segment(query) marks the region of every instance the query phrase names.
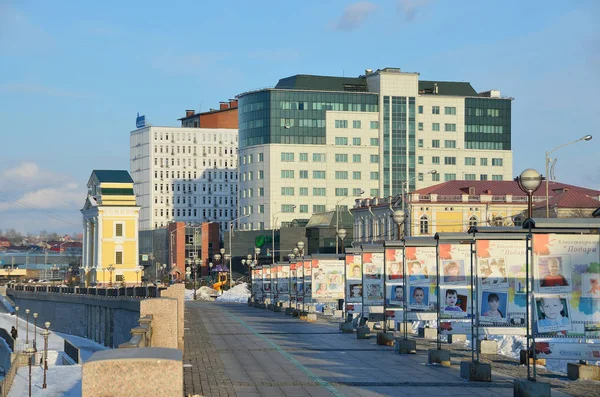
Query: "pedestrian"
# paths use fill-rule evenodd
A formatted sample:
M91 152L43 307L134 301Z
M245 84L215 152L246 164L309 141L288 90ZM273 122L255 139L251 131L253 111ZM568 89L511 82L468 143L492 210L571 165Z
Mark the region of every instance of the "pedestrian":
M13 326L12 325L11 334L12 338L15 340L17 339L18 333L17 329Z

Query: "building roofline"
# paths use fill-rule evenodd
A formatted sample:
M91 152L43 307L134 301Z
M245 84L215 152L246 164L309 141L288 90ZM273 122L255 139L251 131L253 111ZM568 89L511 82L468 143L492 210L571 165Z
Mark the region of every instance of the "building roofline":
M188 119L201 116L203 115L219 113L228 111L239 110L238 106L236 106L236 107L224 109L216 109L211 111L199 113L194 113L193 115L184 117L178 119L179 121Z

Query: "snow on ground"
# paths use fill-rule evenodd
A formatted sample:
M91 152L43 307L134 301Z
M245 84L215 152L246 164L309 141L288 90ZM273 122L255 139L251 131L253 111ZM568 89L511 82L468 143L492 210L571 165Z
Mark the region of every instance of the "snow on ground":
M251 294L248 288L247 282L237 285L230 289L224 292L221 296L217 297L216 301L226 302L247 303L249 298Z
M197 300L213 300L212 296L217 296L220 292L207 286L203 286L196 290ZM194 290L192 289L185 289L185 300L189 301L193 300Z
M107 350L108 348L91 340L76 336L53 332L51 325L48 341L48 355L47 388L42 390L43 378L43 369L39 364L39 360L32 368L32 396L58 396L77 397L81 396L81 381L82 369L81 365L62 365L61 355L64 354L64 339L68 340L72 344L80 349L80 357L84 362L95 352L101 350ZM19 367L8 397L21 397L28 396L28 366ZM37 350L41 351L45 345L42 335L43 330L40 326L44 322L38 321L38 326L35 332L33 323L29 323L29 340L31 346L35 337ZM27 322L19 317L18 324L18 337L16 343L18 349L22 350L25 345L25 341L27 337ZM0 327L10 332L11 327L16 325L16 316L0 313ZM33 320L32 315L29 320Z

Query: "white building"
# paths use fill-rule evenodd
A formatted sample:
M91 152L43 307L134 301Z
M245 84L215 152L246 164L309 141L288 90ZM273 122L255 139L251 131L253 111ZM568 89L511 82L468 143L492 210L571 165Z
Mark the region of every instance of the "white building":
M241 228L250 229L274 228L281 222L310 218L311 214L331 210L338 204L348 206L364 190L363 197L386 197L436 184L440 182L459 179L472 180L510 180L512 176L511 123L511 98L502 98L497 90L478 93L466 82L419 81L419 73L405 73L395 68L387 68L355 78L298 75L280 80L275 88L239 94L240 170L240 216L249 215L241 221Z
M186 128L149 126L130 132L130 168L138 203L141 207L140 214L140 230L149 230L163 227L172 221L197 222L219 222L221 233L228 228L228 222L236 218L237 190L237 164L238 130L231 129Z

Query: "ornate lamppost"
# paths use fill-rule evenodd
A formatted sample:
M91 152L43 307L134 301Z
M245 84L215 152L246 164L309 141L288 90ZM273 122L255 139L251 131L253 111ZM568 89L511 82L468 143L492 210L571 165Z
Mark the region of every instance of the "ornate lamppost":
M30 309L26 309L25 311L26 315L26 344L29 344L29 340L28 338L29 332L29 322L28 318L29 318Z
M18 314L19 310L19 306L16 306L15 309L16 315L15 313L16 317L16 323L15 327L17 330L18 332L18 321L19 319Z
M514 179L518 184L520 189L527 194L528 200L528 218L532 218L533 194L538 190L541 185L544 178L540 173L533 169L526 169L519 176Z
M345 251L344 242L344 240L347 235L347 231L343 228L341 229L339 229L338 232L337 237L339 237L340 238L342 242L341 251L342 255Z
M34 323L34 335L33 346L35 350L36 348L37 330L37 323L38 313L33 313Z
M44 339L44 357L43 378L43 383L42 387L43 389L47 388L46 376L48 367L47 362L48 343L48 339L50 334L49 328L52 324L49 322L45 322L44 327L45 325L45 329L42 334L42 335Z
M29 375L28 379L29 387L29 396L31 397L32 395L31 385L32 381L32 375L31 371L32 367L32 362L34 358L36 352L35 348L31 347L27 347L25 350L25 354L27 355L28 359Z
M111 264L107 269L109 272L109 287L112 287L112 276L113 272L115 269L115 267Z

